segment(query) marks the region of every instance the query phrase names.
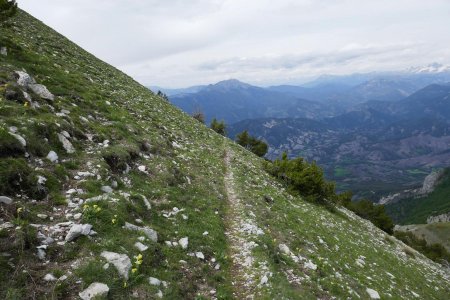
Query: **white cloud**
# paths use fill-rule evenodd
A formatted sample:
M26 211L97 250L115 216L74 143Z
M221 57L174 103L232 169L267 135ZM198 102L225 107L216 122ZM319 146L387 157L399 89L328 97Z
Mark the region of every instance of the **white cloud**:
M102 59L123 70L146 85L181 86L212 82L233 77L253 83L269 84L287 81L294 82L323 73L346 73L405 68L434 61L450 63L448 14L450 2L445 0L378 0L278 0L209 0L168 0L162 1L126 0L52 0L21 0L18 5Z

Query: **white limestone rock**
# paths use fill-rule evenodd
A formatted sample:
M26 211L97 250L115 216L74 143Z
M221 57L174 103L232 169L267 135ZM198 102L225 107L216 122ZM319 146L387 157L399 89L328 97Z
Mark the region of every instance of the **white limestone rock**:
M0 196L0 203L2 203L8 205L12 203L13 201L12 199L6 196Z
M78 237L82 235L86 235L86 236L90 234L92 227L92 225L88 224L74 224L70 229L68 233L65 238L65 241L68 242L72 241Z
M72 144L62 133L58 133L57 135L59 140L62 144L63 148L67 151L66 152L70 154L75 152L75 149Z
M121 254L113 252L105 251L103 251L100 255L106 259L108 263L114 265L118 272L123 278L128 279L128 275L130 270L132 266L130 258L125 254Z
M158 279L153 277L149 277L149 284L157 286L161 285L161 281Z
M58 160L58 156L56 152L52 151L50 151L47 156L46 158L50 160L52 162L57 162Z
M109 287L105 284L97 282L95 282L88 286L90 287L79 293L80 298L83 300L90 300L94 298L99 298L106 297L109 291Z
M145 245L140 242L136 242L134 245L138 250L142 252L147 250L149 247Z
M178 242L179 244L182 248L183 249L187 249L188 245L188 237L183 237L185 238L181 238Z
M55 97L44 85L40 84L30 84L29 87L32 91L38 95L43 99L54 101Z
M366 291L369 295L370 299L381 299L379 293L376 291L372 289L368 288L366 288Z
M157 242L157 232L149 227L147 226L142 227L126 222L124 226L124 228L129 230L136 231L142 231L148 238L154 242Z
M23 147L26 147L26 140L21 136L15 133L9 132L9 134L15 138L20 142Z

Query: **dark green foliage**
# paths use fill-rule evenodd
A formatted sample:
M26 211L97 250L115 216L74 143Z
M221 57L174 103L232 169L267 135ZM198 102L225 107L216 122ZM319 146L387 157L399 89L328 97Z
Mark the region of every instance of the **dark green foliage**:
M395 237L416 250L420 252L432 260L439 263L450 262L450 253L440 244L429 244L423 239L416 237L413 233L409 232L402 232L396 231L394 234Z
M23 146L15 137L10 134L5 130L1 128L0 129L0 158L3 157L15 157L20 156L24 154L25 150Z
M8 158L6 159L0 160L0 194L3 195L14 196L17 194L23 193L30 197L41 199L45 196L46 192L42 186L37 185L37 177L36 175L24 159L16 159Z
M371 221L374 225L378 227L387 233L392 234L394 225L392 219L386 214L384 205L377 205L372 202L368 200L363 200L359 201L350 202L347 207L361 217Z
M224 121L223 120L219 122L215 117L211 122L210 127L212 129L216 132L224 136L226 136L226 126Z
M268 149L268 145L263 141L249 135L247 129L236 136L236 142L240 145L249 150L258 156L262 157L267 153Z
M195 111L192 115L192 117L198 121L203 124L205 124L205 116L203 112L199 110Z
M336 198L334 183L325 181L322 169L317 166L315 162L311 163L306 162L303 158L288 159L287 155L285 152L280 160L278 159L266 165L269 173L285 182L291 191L302 196L311 201L323 204L330 202L334 202Z
M0 23L2 23L10 18L16 14L17 10L17 4L15 0L0 0Z
M450 168L447 168L444 173L442 181L438 185L432 193L424 197L403 199L395 203L386 205L386 212L399 224L424 224L429 216L442 214L450 211L450 201L448 201L448 196L450 193Z
M162 98L167 101L169 101L169 99L167 95L159 90L158 89L157 96L158 96Z

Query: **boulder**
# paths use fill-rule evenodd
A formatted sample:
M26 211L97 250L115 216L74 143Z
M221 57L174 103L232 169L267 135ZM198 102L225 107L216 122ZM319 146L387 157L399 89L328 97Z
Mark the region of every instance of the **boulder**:
M43 99L54 101L55 97L44 85L40 84L30 84L29 87L34 93L38 95Z
M12 199L6 196L0 196L0 203L6 204L8 205L12 203L13 201Z
M82 235L86 235L86 236L90 234L92 227L92 225L88 224L74 224L70 229L67 235L66 236L65 241L68 242L72 241Z
M75 149L72 144L62 133L58 133L57 135L59 140L62 144L63 148L67 151L66 152L70 154L75 152Z
M129 230L136 231L141 231L146 234L148 238L154 242L157 242L157 232L149 227L147 226L142 227L126 222L124 228Z
M36 83L34 79L27 73L22 71L15 71L15 74L18 76L17 83L18 84L25 87L29 86L30 84L34 84Z
M149 284L157 286L161 285L161 281L158 279L153 277L149 277Z
M103 186L101 187L101 191L103 191L105 193L112 193L113 191L113 189L109 186Z
M146 251L149 247L145 245L140 242L137 242L133 245L141 252Z
M125 254L121 254L113 252L105 251L103 251L100 255L106 259L108 263L114 265L118 272L123 278L128 279L128 275L130 270L132 266L130 258Z
M181 238L179 241L179 245L183 248L181 249L187 249L188 245L188 237L183 237L185 238Z
M50 160L51 162L55 162L58 161L58 156L56 152L52 151L50 151L47 156L46 158Z
M370 299L380 299L380 296L378 292L372 289L368 288L367 287L366 291L369 295Z
M93 282L95 283L90 284L88 288L78 294L82 300L90 300L94 298L99 298L106 297L109 291L109 287L105 284L97 282Z
M26 147L26 140L21 136L15 133L13 133L9 132L9 134L15 138L20 142L23 147Z

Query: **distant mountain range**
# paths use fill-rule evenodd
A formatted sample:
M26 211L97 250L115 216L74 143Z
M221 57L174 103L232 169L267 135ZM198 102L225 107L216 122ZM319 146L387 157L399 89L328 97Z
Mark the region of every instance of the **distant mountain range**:
M423 67L411 68L403 72L395 72L356 74L341 76L323 76L302 86L282 85L263 88L250 85L234 79L208 85L176 90L161 90L168 94L171 102L189 114L199 111L205 113L207 124L213 118L224 120L228 126L228 133L231 138L245 129L252 134L267 141L270 146L267 158L275 158L285 151L292 157L301 156L318 162L325 170L330 179L336 180L341 189L351 189L361 196L377 199L384 194L419 185L432 168L450 165L450 67L436 64Z
M374 199L384 193L395 191L400 188L407 188L419 184L431 168L450 166L450 85L441 85L433 84L422 89L408 97L396 102L375 102L367 103L356 110L333 117L319 120L296 118L270 118L245 120L229 126L229 135L232 137L243 130L248 130L250 133L266 140L270 146L268 157L275 158L285 151L292 157L301 156L311 160L315 160L327 171L328 177L337 181L342 189L352 189L360 195Z

